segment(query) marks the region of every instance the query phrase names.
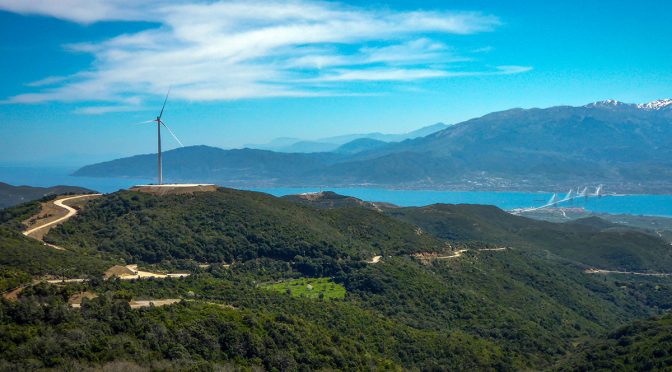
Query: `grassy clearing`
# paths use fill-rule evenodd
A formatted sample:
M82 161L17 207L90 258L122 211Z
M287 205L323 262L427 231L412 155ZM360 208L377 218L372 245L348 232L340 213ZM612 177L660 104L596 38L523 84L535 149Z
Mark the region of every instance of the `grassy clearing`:
M304 297L317 299L321 298L325 300L338 299L344 299L347 290L341 285L334 282L329 278L302 278L278 283L261 285L261 288L289 294L294 297Z

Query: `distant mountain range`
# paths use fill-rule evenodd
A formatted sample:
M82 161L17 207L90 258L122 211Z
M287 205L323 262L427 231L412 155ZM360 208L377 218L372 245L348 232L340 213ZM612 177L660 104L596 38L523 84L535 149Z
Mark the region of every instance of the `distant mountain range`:
M606 100L578 107L562 106L540 109L514 109L493 113L457 124L425 136L391 143L360 139L337 147L331 152L307 153L285 153L254 149L226 150L202 146L189 147L166 152L164 171L172 181L205 181L234 186L367 186L403 188L495 190L537 190L556 191L578 186L604 184L607 190L619 192L669 192L672 181L672 100L661 100L638 105ZM147 154L91 165L79 169L74 175L104 177L140 177L154 174L155 155Z
M41 198L49 195L53 195L71 193L75 194L92 192L92 190L79 187L71 186L36 187L26 186L15 186L0 182L0 209L16 205Z
M352 134L323 138L315 140L306 140L295 138L284 137L275 139L266 144L251 144L244 146L247 148L269 150L277 152L300 153L321 152L329 152L337 150L340 146L353 141L363 139L368 139L380 142L396 142L425 136L440 131L449 126L441 122L406 133L396 134L386 134L377 132L358 134Z

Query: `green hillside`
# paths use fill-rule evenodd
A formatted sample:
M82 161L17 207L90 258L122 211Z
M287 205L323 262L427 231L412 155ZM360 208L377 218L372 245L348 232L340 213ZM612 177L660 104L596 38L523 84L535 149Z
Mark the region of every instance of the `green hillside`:
M126 361L146 367L162 365L166 368L212 368L219 365L293 369L300 365L306 368L364 369L377 368L465 370L470 369L501 370L542 369L573 352L573 343L597 336L632 319L651 315L656 311L640 300L638 289L622 290L623 284L583 275L571 267L518 253L501 254L490 252L464 256L464 260L439 262L427 267L410 258L393 258L374 265L352 266L334 280L347 290L345 299L320 300L269 291L261 283L275 276L290 278L300 274L287 267L265 260L254 260L225 269L213 268L183 280L126 282L112 281L25 290L18 303L2 302L0 333L4 342L0 358L8 365L26 368L98 365ZM185 298L187 302L166 307L136 311L128 309L123 298ZM80 290L93 291L103 296L89 303L80 311L67 311L62 303L69 295Z
M30 282L31 278L36 276L77 277L84 277L89 276L100 277L105 270L114 264L110 262L95 256L65 251L60 251L46 246L32 239L25 237L15 230L0 226L0 292L13 288L24 283Z
M0 210L0 293L16 287L22 284L29 283L33 277L49 276L56 277L85 277L89 276L98 277L113 264L109 261L103 260L95 251L91 256L67 251L61 251L48 247L33 239L23 236L19 231L25 227L20 222L39 211L40 200L5 209Z
M142 193L124 191L105 196L88 204L86 209L76 218L51 231L46 240L81 252L104 251L133 262L156 263L173 260L192 259L201 262L223 262L243 261L262 257L289 260L307 257L324 261L326 265L333 266L344 260L367 260L376 255L443 250L446 244L434 237L417 234L413 226L384 216L374 211L360 208L321 211L295 204L266 194L221 188L216 192L187 195L156 196Z
M385 208L392 208L397 206L390 203L380 202L369 202L353 197L338 194L331 191L322 191L322 192L303 194L282 196L281 198L287 200L300 204L310 206L316 208L324 208L328 209L350 207L361 207L369 209L378 210Z
M602 337L582 345L576 354L558 364L557 370L570 371L633 371L668 370L672 369L672 315L667 315L662 317L634 322L628 326L622 327Z
M672 247L662 239L644 232L620 227L598 218L593 218L565 223L550 223L512 215L493 206L436 204L425 207L399 208L386 210L387 215L418 226L424 230L440 238L461 241L469 241L476 240L496 244L543 251L583 265L615 270L650 271L668 272L672 266Z
M186 279L123 281L101 280L58 286L38 285L26 288L16 302L0 301L0 369L82 369L87 368L183 370L224 368L386 370L544 370L579 363L585 346L634 320L659 315L671 309L672 279L666 278L585 274L583 260L601 258L597 245L561 250L552 245L558 241L601 240L603 235L630 233L597 219L559 225L510 216L495 208L474 206L434 206L427 208L393 208L382 212L349 200L339 208L314 207L265 194L221 188L215 192L162 196L122 191L90 201L78 216L49 232L48 240L70 250L61 253L21 236L14 223L34 208L27 204L5 211L1 238L6 282L19 283L66 268L70 276L92 275L119 260L189 270L192 275ZM644 270L657 268L647 257L651 236L632 233L628 247ZM183 299L179 304L134 310L128 307L128 300ZM84 301L81 310L69 310L65 301L82 290L98 294L98 298ZM411 255L422 252L445 256L420 260ZM459 257L450 257L450 248L467 250ZM506 243L508 250L481 251ZM377 263L365 263L375 256L383 256ZM210 266L196 266L194 262L210 262Z

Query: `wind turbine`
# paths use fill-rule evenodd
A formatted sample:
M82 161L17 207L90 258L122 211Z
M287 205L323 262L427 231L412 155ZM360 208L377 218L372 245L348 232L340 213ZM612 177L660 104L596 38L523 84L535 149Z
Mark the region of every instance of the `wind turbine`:
M164 111L167 100L170 92L170 88L169 88L164 101L163 105L159 114L156 118L157 119L146 121L139 124L151 123L155 122L157 125L158 147L158 153L157 151L158 159L158 184L161 185L163 184L162 169L161 142L161 126L165 127L173 137L180 145L181 147L185 147L182 143L178 138L172 131L165 123L162 119L162 115Z

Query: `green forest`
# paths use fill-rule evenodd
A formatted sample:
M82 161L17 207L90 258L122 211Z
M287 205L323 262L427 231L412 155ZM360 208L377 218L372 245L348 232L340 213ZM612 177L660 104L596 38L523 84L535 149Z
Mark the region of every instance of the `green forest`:
M355 204L326 208L263 194L222 188L216 192L159 196L122 190L88 202L77 216L49 232L45 239L67 250L56 251L22 235L20 222L40 208L35 202L0 211L0 291L22 289L15 298L3 298L0 307L0 370L81 370L101 368L135 370L318 370L645 370L670 368L672 331L667 313L672 306L672 281L669 277L587 274L585 268L634 269L654 272L669 264L669 244L643 230L629 230L597 219L557 224L528 220L489 207L440 205L423 208L372 208ZM182 270L192 274L185 279L103 280L103 272L114 264L135 264L156 270ZM133 303L163 299L180 299L173 305L133 308ZM84 278L82 283L43 283L39 278ZM89 294L76 309L68 303L85 293Z

